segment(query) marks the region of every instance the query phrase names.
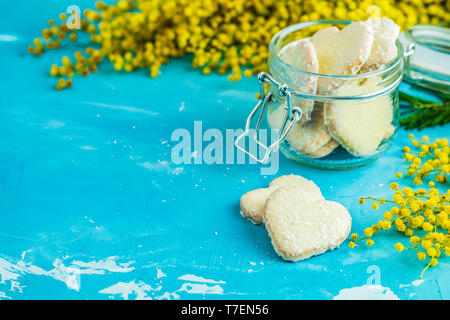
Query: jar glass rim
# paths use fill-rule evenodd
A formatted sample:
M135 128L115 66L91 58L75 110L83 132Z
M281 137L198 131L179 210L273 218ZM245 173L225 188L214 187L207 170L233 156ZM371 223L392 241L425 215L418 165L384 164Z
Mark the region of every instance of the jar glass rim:
M379 75L392 70L401 65L404 57L403 47L398 39L396 42L397 50L397 55L395 59L381 68L370 72L358 74L344 75L334 75L315 73L298 69L284 62L280 57L276 50L278 44L284 37L293 32L300 30L304 28L322 24L349 24L355 21L350 20L328 19L324 19L322 20L318 20L300 23L299 24L291 25L279 31L270 41L269 48L270 55L275 59L276 63L289 70L295 72L310 76L314 76L334 78L349 80L365 78Z
M450 53L449 49L450 45L449 38L450 40L450 29L437 26L429 25L417 25L412 27L405 31L406 38L412 42L417 45L423 46L434 51L437 51L449 55ZM443 49L438 45L443 45L444 47Z

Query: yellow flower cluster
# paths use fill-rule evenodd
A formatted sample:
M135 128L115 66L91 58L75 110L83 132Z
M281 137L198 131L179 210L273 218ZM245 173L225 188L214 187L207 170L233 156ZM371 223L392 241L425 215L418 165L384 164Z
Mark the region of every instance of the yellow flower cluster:
M166 63L171 59L189 54L193 57L192 64L194 68L201 68L203 74L208 74L214 70L223 75L231 72L228 79L232 81L241 79L242 74L249 77L265 69L268 56L268 44L275 33L289 25L313 20L333 18L355 20L364 20L372 16L385 16L391 18L404 29L416 24L437 24L450 21L449 1L437 0L337 0L332 1L318 0L125 0L120 0L113 4L97 2L95 10L85 10L78 30L69 29L66 23L68 17L64 14L60 15L61 24L58 26L54 20L49 20L49 27L44 29L41 38L36 38L28 50L37 56L41 55L45 49L59 48L63 40L77 41L79 32L87 33L92 43L100 45L98 50L86 50L87 58L77 53L75 60L58 67L52 66L51 74L58 77L72 77L75 73L86 75L96 69L103 57L107 57L117 71L123 70L128 72L143 68L148 69L151 77L157 77L161 65ZM65 86L56 86L60 89Z
M374 200L373 207L376 211L380 206L387 203L391 205L390 209L384 212L382 220L364 230L364 236L360 237L355 232L351 236L350 247L354 248L358 242L365 240L368 246L372 246L374 242L372 238L375 234L383 230L394 228L408 238L411 246L405 248L403 244L399 242L394 247L400 252L406 249L411 250L415 250L419 260L424 260L429 257L426 267L422 272L421 277L426 269L438 265L438 260L442 254L450 255L450 236L448 232L450 229L450 189L445 193L440 193L436 188L430 188L428 191L424 189L419 189L413 192L412 188L406 187L401 190L396 182L389 185L394 192L393 200L379 199L371 197L365 197L360 199L359 203L363 204L366 199Z
M430 142L428 136L424 136L421 142L415 139L414 138L413 134L410 134L408 139L412 140L412 149L407 146L403 147L403 157L406 161L408 165L408 170L395 174L397 178L401 178L404 173L414 178L413 182L418 185L422 183L424 178L430 175L434 175L434 181L441 183L447 183L450 170L450 164L449 160L450 156L450 148L448 144L448 139L444 138L435 140L434 142ZM435 184L433 181L429 181L429 186L433 188Z

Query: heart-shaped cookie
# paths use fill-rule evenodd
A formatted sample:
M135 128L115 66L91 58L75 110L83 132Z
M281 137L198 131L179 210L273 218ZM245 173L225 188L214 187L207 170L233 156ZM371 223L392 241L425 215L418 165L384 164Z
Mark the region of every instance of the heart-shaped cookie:
M373 28L374 32L374 40L369 58L361 68L360 73L364 73L378 69L390 62L397 56L397 50L396 41L400 32L400 27L394 23L391 19L385 18L379 18L375 19L370 19L365 22Z
M330 27L319 30L311 37L311 42L316 50L319 66L319 73L330 75L348 75L357 73L369 57L374 39L374 32L371 25L361 22L354 22L340 30L335 27ZM318 82L318 93L328 93L341 84L327 77L322 77Z
M351 229L351 217L347 209L339 203L331 201L312 199L309 193L300 187L294 186L285 186L279 188L270 195L266 203L263 218L265 225L275 250L283 259L290 261L297 261L306 259L312 256L321 254L327 251L337 248L347 237Z
M335 140L332 138L329 139L331 140L315 152L306 154L306 156L310 157L311 158L320 158L324 157L328 155L336 149L339 145L339 143Z
M319 73L319 65L314 47L308 39L302 39L290 43L283 47L279 54L281 59L286 63L298 70L314 73ZM304 74L300 72L290 70L286 70L285 74L291 81L288 83L291 88L297 91L310 94L316 94L317 84L317 77ZM300 120L301 123L309 120L313 109L314 101L303 99L293 96L292 99L292 105L300 107L302 111L302 117Z
M252 190L241 196L240 202L240 211L241 215L249 220L255 224L262 224L263 222L262 217L264 209L265 204L267 200L270 195L274 190L269 188L261 188L259 189Z
M266 202L271 193L283 186L292 185L298 186L308 192L312 199L324 199L318 186L313 182L300 176L290 174L292 175L287 175L281 176L275 179L270 183L268 188L263 188L250 191L246 193L241 197L240 202L241 215L256 224L263 224L263 213Z
M325 106L325 123L332 137L336 140L349 152L356 157L369 156L376 152L377 148L383 140L389 137L394 133L395 129L391 124L393 117L393 104L389 95L384 95L373 99L364 101L339 101L327 102ZM336 95L357 95L384 89L377 84L382 80L378 77L373 77L362 83L348 83L335 90Z
M314 108L311 114L311 119L304 123L296 123L286 138L287 141L292 149L302 154L306 154L315 152L330 141L331 137L325 124L323 112L323 105L319 103L315 103ZM270 128L280 129L287 112L284 108L279 107L273 111L268 113L267 117ZM286 124L289 125L290 121Z
M279 187L291 185L303 186L315 197L313 198L323 199L323 197L319 187L312 181L305 178L299 175L289 174L291 175L283 175L276 178L270 182L269 187L271 188L275 187L279 188Z

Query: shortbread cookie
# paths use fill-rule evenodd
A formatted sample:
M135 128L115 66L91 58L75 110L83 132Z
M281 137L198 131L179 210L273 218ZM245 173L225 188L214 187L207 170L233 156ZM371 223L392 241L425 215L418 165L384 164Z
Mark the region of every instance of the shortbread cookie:
M377 18L369 19L364 22L372 27L374 31L375 41L378 39L387 39L395 41L398 37L400 33L400 27L392 20L388 18Z
M395 132L396 129L391 123L388 127L384 137L384 140L386 140L390 138Z
M387 94L367 101L335 101L326 103L325 108L325 122L332 137L336 140L353 155L359 157L372 155L377 149L383 139L392 132L393 108L391 99ZM383 89L377 85L379 77L367 80L361 85L357 83L348 83L339 88L335 91L338 96L356 95Z
M326 156L330 154L335 149L339 146L339 143L335 140L332 137L329 142L316 151L312 153L307 154L305 155L311 158L321 158Z
M330 75L349 75L357 73L369 57L374 39L374 31L370 24L359 22L354 22L340 30L335 27L330 27L322 29L315 33L311 38L311 42L315 49L319 64L319 73ZM340 85L340 81L334 80L323 76L318 82L318 93L327 94L332 90Z
M289 175L283 175L272 180L269 185L269 188L275 188L273 187L279 188L279 187L292 185L303 186L311 193L314 199L324 199L319 187L312 181L298 175L291 174Z
M290 43L283 48L280 53L280 56L283 61L296 69L313 73L319 73L319 65L314 47L308 39L302 39L297 41ZM297 91L310 94L315 94L317 87L317 77L303 74L302 73L289 70L286 70L286 74L293 82L288 84L291 88ZM303 99L293 96L292 99L292 105L300 107L302 111L302 117L300 120L301 123L309 120L313 107L314 101Z
M305 123L299 123L295 124L287 136L286 139L292 149L303 154L313 153L329 142L330 138L331 138L327 128L325 125L324 120L323 105L315 102L314 108L311 114L311 119ZM280 129L287 112L284 108L280 107L272 112L268 112L268 122L271 128ZM289 125L290 121L286 123Z
M339 203L325 200L315 200L311 199L310 194L300 187L294 186L286 186L278 189L270 195L265 207L263 218L265 225L275 250L279 256L288 261L296 261L303 260L336 248L346 239L351 229L351 217L347 209Z
M396 41L400 32L400 27L391 20L387 18L378 18L376 19L370 19L364 22L372 27L374 31L374 40L369 58L361 68L360 73L370 72L379 69L393 60L397 55L397 50Z
M240 202L241 215L256 224L263 224L262 216L264 209L265 204L267 199L274 190L275 189L264 188L253 190L246 193L241 197Z
M241 197L240 204L241 212L242 216L248 219L255 224L263 224L263 219L262 217L266 201L270 194L282 186L291 185L296 185L310 193L311 199L324 199L318 186L314 182L297 175L284 175L286 176L281 176L275 179L270 183L268 188L263 188L250 191L245 194Z

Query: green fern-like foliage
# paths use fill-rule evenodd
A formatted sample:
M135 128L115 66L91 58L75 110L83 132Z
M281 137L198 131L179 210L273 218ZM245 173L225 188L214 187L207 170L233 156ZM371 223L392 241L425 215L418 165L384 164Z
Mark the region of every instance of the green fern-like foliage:
M450 99L442 102L434 102L413 96L400 92L399 97L401 101L408 103L411 107L402 110L400 114L400 125L409 130L414 129L421 130L426 127L432 127L438 125L442 126L450 122Z

